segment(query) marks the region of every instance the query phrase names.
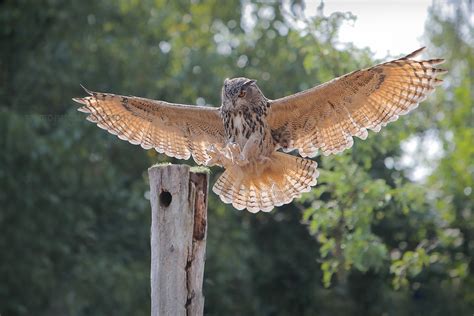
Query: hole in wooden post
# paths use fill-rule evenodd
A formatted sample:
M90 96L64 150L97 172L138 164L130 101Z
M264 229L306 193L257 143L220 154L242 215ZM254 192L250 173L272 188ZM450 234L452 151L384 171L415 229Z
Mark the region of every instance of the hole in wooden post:
M162 191L159 196L160 205L166 207L167 207L171 204L172 200L172 195L167 191Z

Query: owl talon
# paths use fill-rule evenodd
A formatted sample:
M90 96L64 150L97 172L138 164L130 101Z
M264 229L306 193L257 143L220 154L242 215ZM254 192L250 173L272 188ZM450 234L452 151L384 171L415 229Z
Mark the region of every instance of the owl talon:
M211 157L206 160L204 164L206 165L204 166L210 166L214 165L219 164L221 163L220 159L214 156L215 157Z
M249 164L249 160L242 154L240 154L239 153L238 158L235 162L236 164L240 166L244 166L248 164Z
M235 143L230 143L227 148L230 154L230 158L231 158L233 164L235 164L239 166L244 166L248 164L249 160L246 158L239 145Z
M224 154L227 160L232 164L237 164L238 158L241 152L240 147L238 144L234 143L230 143L228 144L227 144L224 150L225 153Z
M206 166L215 165L220 165L224 166L229 164L232 162L226 149L222 150L218 149L213 145L211 145L207 148L206 152L209 157L206 161L205 164Z
M214 144L212 144L207 148L207 152L209 152L216 153L217 151L217 150Z

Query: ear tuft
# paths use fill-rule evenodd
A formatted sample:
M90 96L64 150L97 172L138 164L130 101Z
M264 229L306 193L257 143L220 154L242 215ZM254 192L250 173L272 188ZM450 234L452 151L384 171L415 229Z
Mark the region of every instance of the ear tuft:
M251 79L249 79L243 83L242 87L246 87L252 84L257 82L258 81Z

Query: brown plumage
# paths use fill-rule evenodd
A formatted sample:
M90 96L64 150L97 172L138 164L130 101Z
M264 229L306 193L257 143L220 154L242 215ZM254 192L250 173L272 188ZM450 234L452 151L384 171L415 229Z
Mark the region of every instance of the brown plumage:
M87 119L123 139L147 149L153 148L169 156L184 159L193 157L197 164L222 166L226 169L213 188L225 203L231 203L237 209L247 208L250 212L269 211L274 207L288 203L315 185L318 174L316 162L282 153L278 149L288 152L297 149L301 157L314 157L319 149L325 155L337 153L353 146L353 135L365 140L368 129L378 132L380 128L412 110L443 81L435 77L446 71L433 67L444 61L440 59L417 61L413 59L425 48L422 48L402 58L350 73L326 83L290 96L271 101L265 97L254 81L246 78L236 78L225 81L222 91L222 104L220 108L193 106L87 91L91 96L73 99L83 105L79 110L90 114Z

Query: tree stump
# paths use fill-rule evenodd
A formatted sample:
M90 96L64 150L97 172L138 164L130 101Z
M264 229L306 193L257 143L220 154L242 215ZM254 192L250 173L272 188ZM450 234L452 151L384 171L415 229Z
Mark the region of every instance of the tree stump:
M203 315L204 299L202 289L204 269L207 231L207 200L209 175L207 169L203 168L195 170L186 165L157 165L148 169L150 185L150 199L152 211L151 238L151 315Z

